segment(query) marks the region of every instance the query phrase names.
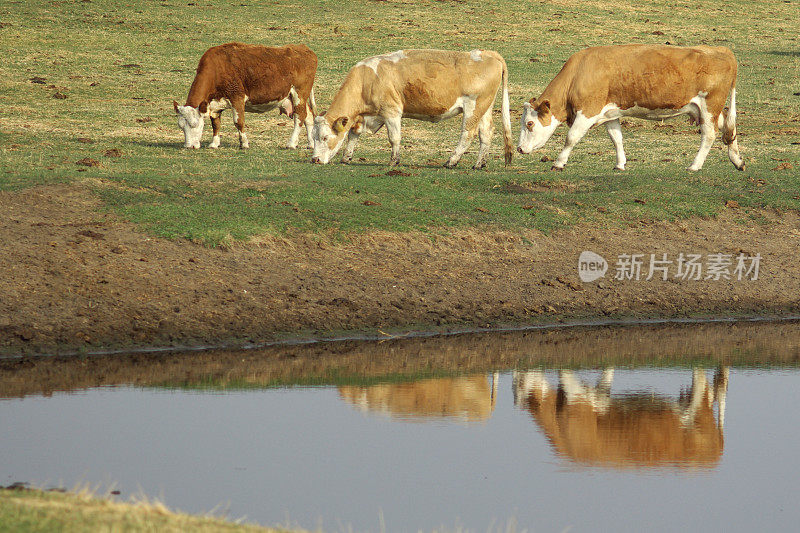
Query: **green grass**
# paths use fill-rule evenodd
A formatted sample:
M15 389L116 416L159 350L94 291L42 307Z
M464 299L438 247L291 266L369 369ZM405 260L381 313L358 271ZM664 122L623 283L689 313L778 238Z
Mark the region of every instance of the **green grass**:
M29 1L5 2L0 8L0 40L6 44L0 70L0 191L54 183L88 183L109 209L163 237L191 239L211 245L266 234L320 233L334 237L376 229L394 231L444 231L451 227L530 228L545 231L584 221L612 226L640 220L666 220L719 214L728 199L738 201L745 214L765 208L800 210L800 144L800 84L800 21L797 1L728 2L647 0L630 5L619 2L566 0L544 4L420 1L347 3L331 1L252 3L238 1ZM521 104L542 90L572 53L586 46L633 42L726 45L736 52L740 65L737 95L740 143L749 170L736 172L718 141L700 173L685 172L699 145L699 134L682 119L661 124L634 120L623 127L630 170L616 174L612 146L602 127L591 132L574 150L566 171L552 174L542 156L556 157L563 141L564 129L532 156L517 156L512 167L503 169L499 117L489 171L472 171L477 141L456 170L440 168L456 141L460 122L456 119L436 125L404 120L401 170L408 175L387 176L389 153L385 132L363 136L352 165L311 166L308 150L282 150L291 130L288 120L273 115L246 115L252 149L240 152L229 113L223 113L223 144L219 150L184 151L171 102L185 100L198 59L208 47L233 40L262 44L307 43L320 59L315 92L320 109L325 109L349 67L364 57L403 48L496 49L509 65L515 142ZM101 163L95 168L75 164L86 157ZM106 156L110 149L120 150L121 157ZM204 144L211 140L208 124ZM40 76L44 85L29 81Z

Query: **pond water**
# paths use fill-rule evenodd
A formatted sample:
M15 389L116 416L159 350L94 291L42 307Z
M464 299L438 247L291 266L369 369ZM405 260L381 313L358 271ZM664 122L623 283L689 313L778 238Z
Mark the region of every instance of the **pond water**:
M800 431L800 327L794 323L575 329L568 331L465 335L447 338L273 348L256 351L62 358L7 359L0 363L0 486L19 481L45 487L87 484L121 491L120 499L139 494L159 499L171 508L194 513L212 511L259 524L345 531L559 531L794 530L800 518L797 496Z

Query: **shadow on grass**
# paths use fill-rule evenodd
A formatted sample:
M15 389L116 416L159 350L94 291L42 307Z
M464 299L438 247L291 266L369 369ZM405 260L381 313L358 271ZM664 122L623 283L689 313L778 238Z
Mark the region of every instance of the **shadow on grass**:
M794 57L800 57L800 51L796 50L780 51L775 50L768 52L769 53L767 54L779 56Z
M181 142L158 142L138 140L130 140L129 143L140 146L155 148L161 148L179 150L183 150L184 148Z

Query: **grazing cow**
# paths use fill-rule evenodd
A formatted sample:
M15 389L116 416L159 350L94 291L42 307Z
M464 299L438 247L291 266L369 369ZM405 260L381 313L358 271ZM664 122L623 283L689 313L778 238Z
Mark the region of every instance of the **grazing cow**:
M716 136L716 127L722 131L722 140L728 147L729 158L737 169L744 170L745 164L739 153L736 128L736 89L737 62L732 52L724 47L681 47L658 45L625 45L587 48L571 56L558 74L539 97L524 105L518 151L523 154L542 147L560 124L566 122L569 126L565 146L553 165L553 170L563 170L572 149L591 127L604 123L616 150L616 169L624 171L626 162L622 141L620 118L627 117L661 120L685 114L700 125L701 146L689 170L696 171L701 169ZM730 107L725 110L725 103L730 96Z
M359 136L365 129L375 133L385 124L392 150L390 165L399 164L401 121L402 117L438 122L461 113L463 117L460 141L445 166L451 168L457 165L477 131L480 141L480 147L474 168L485 168L493 131L492 110L498 90L502 84L502 113L506 164L510 163L513 151L508 94L508 72L504 58L494 51L482 50L463 52L432 50L401 50L396 52L368 58L356 64L350 71L335 96L326 114L315 119L313 134L314 146L312 162L327 164L347 140L342 163L350 161Z
M529 411L559 455L576 463L591 466L626 467L713 467L720 461L723 450L723 433L726 395L728 383L728 368L718 368L712 387L708 383L704 369L694 369L690 394L680 396L677 400L640 392L612 396L610 392L614 369L606 369L595 387L578 380L569 369L560 371L558 388L554 391L541 371L515 372L513 380L514 403ZM719 405L718 420L714 418L713 402Z
M450 378L431 379L402 383L372 385L367 387L353 386L339 386L339 393L343 399L365 411L377 412L404 419L456 418L467 421L477 421L489 419L495 407L499 375L494 373L490 390L486 375L479 375Z
M286 148L297 148L301 121L305 124L310 148L315 108L313 86L317 65L317 56L306 45L291 45L279 47L269 47L236 43L228 43L208 49L201 58L185 106L173 102L179 125L185 131L185 148L199 148L202 135L205 117L210 117L214 136L208 148L217 148L220 144L220 113L226 109L232 109L234 122L239 132L240 148L245 149L250 147L244 129L244 111L262 113L276 108L294 119L294 128Z

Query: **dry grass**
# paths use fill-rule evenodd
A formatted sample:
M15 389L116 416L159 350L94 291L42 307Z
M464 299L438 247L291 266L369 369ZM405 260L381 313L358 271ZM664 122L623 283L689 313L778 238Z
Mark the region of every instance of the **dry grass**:
M0 531L18 532L53 531L76 532L82 531L133 532L141 531L178 532L194 531L201 532L216 532L229 531L233 533L275 533L282 530L260 527L226 520L211 516L193 516L169 510L162 502L145 497L137 497L128 502L119 501L109 491L101 496L95 488L79 487L70 492L37 490L19 487L10 489L0 489Z

